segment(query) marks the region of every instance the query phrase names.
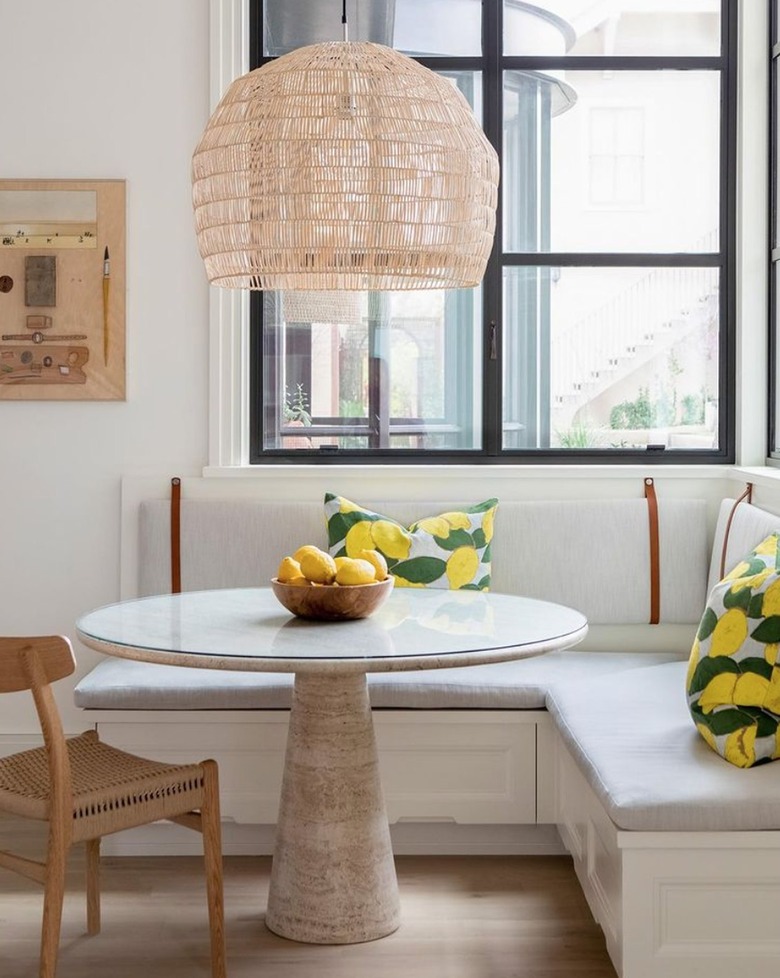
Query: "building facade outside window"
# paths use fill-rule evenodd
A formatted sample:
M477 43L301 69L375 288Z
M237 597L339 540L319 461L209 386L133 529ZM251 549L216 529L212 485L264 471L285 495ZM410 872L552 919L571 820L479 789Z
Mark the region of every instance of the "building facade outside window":
M608 3L572 0L352 0L348 5L350 38L391 45L445 76L468 100L501 158L502 171L496 244L480 289L383 293L265 293L251 297L250 461L393 459L424 462L623 461L733 461L734 446L734 292L736 9L735 0L618 0ZM313 0L251 0L251 67L303 45L341 37L340 4Z

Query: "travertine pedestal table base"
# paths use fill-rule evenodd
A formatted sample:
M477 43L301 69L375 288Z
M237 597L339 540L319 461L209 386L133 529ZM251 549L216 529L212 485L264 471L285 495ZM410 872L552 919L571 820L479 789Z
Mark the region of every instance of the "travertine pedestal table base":
M381 785L365 673L455 667L518 659L576 645L587 633L587 622L580 613L559 605L509 595L423 589L390 595L384 609L388 614L341 623L287 619L270 589L242 588L157 595L110 605L83 616L76 625L79 637L88 646L109 655L169 665L226 670L292 672L296 675L266 921L270 930L288 939L319 944L357 943L387 936L399 927L399 897Z
M296 674L266 920L269 929L280 936L307 943L333 944L367 942L396 931L400 921L398 888L378 768L378 761L365 674L322 674Z

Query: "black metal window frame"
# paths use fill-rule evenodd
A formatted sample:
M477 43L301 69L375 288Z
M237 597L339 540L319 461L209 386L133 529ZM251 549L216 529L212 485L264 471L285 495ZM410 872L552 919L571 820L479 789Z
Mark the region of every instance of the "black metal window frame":
M429 465L434 464L727 464L735 461L736 401L736 213L738 0L721 0L720 54L709 56L518 56L503 54L503 0L482 0L482 56L415 58L419 63L438 71L479 71L482 75L484 131L503 161L503 121L504 75L506 71L581 70L598 71L707 70L720 72L719 195L719 247L715 253L513 252L503 250L502 185L499 190L495 240L482 285L483 362L482 409L482 449L456 450L374 449L342 449L337 452L302 449L263 449L264 398L263 389L263 293L250 294L250 464L352 464L356 462ZM542 268L579 267L718 268L720 276L719 305L719 388L718 449L658 450L656 446L640 449L535 448L507 449L502 446L502 363L503 277L505 269L524 266ZM263 0L249 0L250 64L252 70L274 59L263 54Z

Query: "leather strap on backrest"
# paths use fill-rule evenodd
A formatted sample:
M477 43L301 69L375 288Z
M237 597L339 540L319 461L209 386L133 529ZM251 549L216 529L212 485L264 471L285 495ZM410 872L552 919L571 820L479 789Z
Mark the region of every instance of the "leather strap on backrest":
M644 479L644 489L648 507L650 554L650 624L658 624L660 620L660 552L658 506L653 477Z
M744 501L751 502L753 485L748 482L742 494L736 499L729 515L724 532L722 549L721 554L719 578L722 580L726 572L725 568L730 531L733 519L738 506Z
M175 476L171 481L170 522L171 583L171 593L181 593L181 479Z

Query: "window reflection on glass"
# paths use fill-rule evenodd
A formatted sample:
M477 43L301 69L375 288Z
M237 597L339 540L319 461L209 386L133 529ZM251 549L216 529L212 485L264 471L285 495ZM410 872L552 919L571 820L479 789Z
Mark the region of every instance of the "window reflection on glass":
M693 71L575 71L555 80L529 71L505 73L505 165L503 169L505 247L511 251L708 252L718 250L719 182L720 78L717 72ZM564 83L573 94L565 104L560 93Z
M671 449L717 449L719 298L719 270L712 268L548 268L535 266L507 268L505 275L503 442L505 448L642 449L651 443Z
M284 317L299 307L292 293L267 293L264 297L264 448L331 450L358 448L426 450L479 449L481 424L480 295L478 290L441 291L346 294L350 302L358 300L360 314L349 322L338 321L331 302L324 303L321 315L316 312L316 298L307 302L309 321L299 323Z
M717 56L720 52L720 0L698 0L694 3L672 2L665 0L612 0L608 3L598 3L591 0L535 0L531 3L520 0L504 0L504 53L508 55L636 56L641 55L676 56Z
M481 52L481 0L347 0L349 40L381 43L414 57L435 56L479 56ZM342 39L341 4L334 0L313 2L309 0L265 0L264 23L264 53L268 56L278 56L303 45Z

